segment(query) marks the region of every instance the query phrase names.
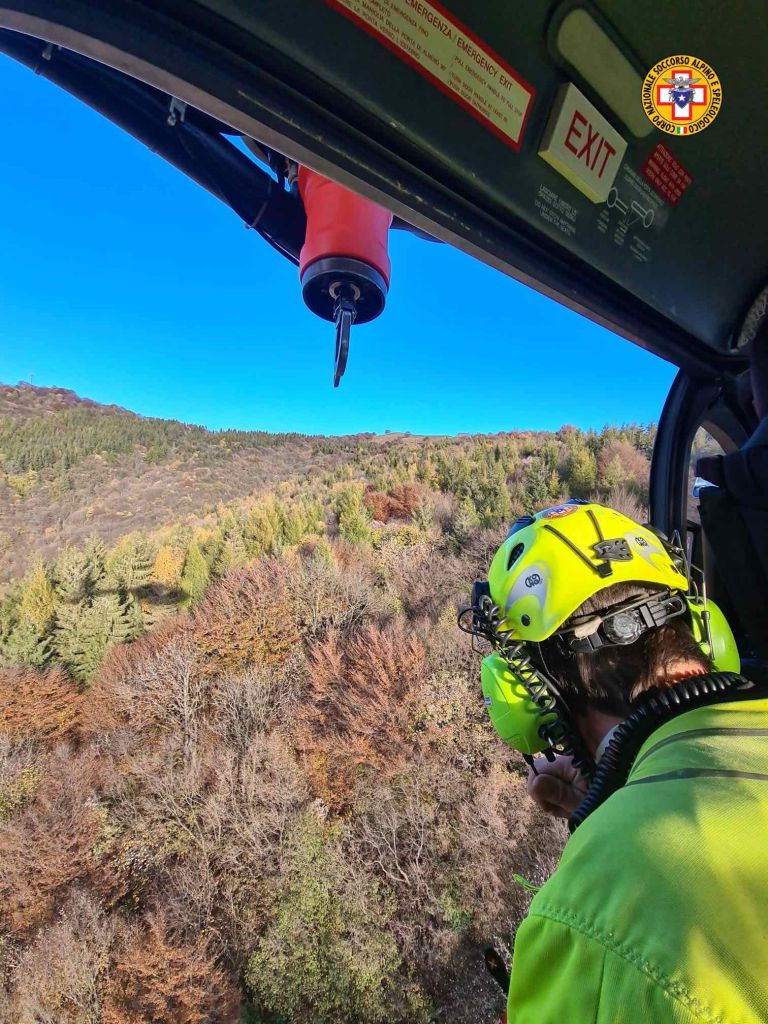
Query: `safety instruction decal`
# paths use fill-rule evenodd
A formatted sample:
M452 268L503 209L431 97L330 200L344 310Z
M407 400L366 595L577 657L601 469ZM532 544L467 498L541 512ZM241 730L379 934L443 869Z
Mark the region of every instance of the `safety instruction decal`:
M344 14L431 81L505 142L515 149L519 148L535 91L522 77L437 3L420 0L325 0L329 5Z
M660 196L646 179L625 160L605 203L601 208L597 220L597 231L610 239L617 248L625 250L637 263L649 263L653 259L655 238L665 227L671 212Z
M643 175L663 198L672 206L676 205L693 180L690 174L663 143L658 143L648 157L641 169Z

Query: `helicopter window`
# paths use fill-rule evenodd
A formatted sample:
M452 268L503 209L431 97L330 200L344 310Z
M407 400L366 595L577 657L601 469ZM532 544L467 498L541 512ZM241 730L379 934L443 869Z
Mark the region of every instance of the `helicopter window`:
M722 445L704 426L700 426L694 436L691 449L688 471L687 504L687 517L690 531L690 525L700 526L699 503L698 499L702 489L712 485L712 482L696 475L696 464L699 458L710 456L719 456L727 453Z

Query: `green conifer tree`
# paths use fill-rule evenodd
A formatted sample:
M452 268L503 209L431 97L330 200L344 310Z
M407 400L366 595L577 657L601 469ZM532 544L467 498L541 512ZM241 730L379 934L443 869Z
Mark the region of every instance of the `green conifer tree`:
M41 558L37 558L24 579L18 614L21 622L28 622L39 639L47 637L53 625L56 611L56 597L49 574Z
M216 568L221 558L225 542L225 532L220 528L216 528L205 535L202 531L197 538L197 544L202 555L206 563L209 577L216 574Z
M337 490L334 496L334 501L338 514L339 535L344 539L353 544L367 544L372 542L372 534L370 524L370 514L363 502L363 487L359 484L347 484Z
M217 508L217 512L218 524L225 536L238 529L239 526L235 512L232 508L220 504Z
M281 534L283 542L288 545L295 545L300 544L307 531L307 523L303 510L300 506L296 505L291 508L283 508L281 518Z
M429 534L434 525L435 518L433 505L427 496L422 496L419 501L411 516L412 520L421 533Z
M490 472L485 478L482 490L482 498L478 508L481 524L487 527L492 527L509 521L511 513L511 499L507 485L505 472L499 463L495 463Z
M103 579L105 572L105 567L107 555L107 549L105 543L99 537L93 536L86 543L83 553L88 569L90 576L96 581Z
M358 506L347 507L339 516L339 535L344 539L353 544L370 544L372 537L369 515L362 504Z
M53 637L53 649L58 660L66 667L70 666L81 646L80 633L82 617L88 609L89 605L86 601L75 602L69 601L61 601L57 609L56 621Z
M51 655L50 640L46 637L41 637L32 623L26 619L17 623L11 631L7 639L0 647L0 665L7 667L23 665L39 668L44 667Z
M261 503L250 510L244 527L243 534L246 549L249 557L256 558L273 553L278 542L278 527L275 523L271 508L265 503Z
M479 515L471 498L468 495L461 499L453 524L454 546L458 551L464 546L480 522Z
M549 486L549 474L543 460L534 456L526 470L524 482L528 511L535 512L547 506L551 496Z
M82 682L89 682L110 647L128 639L131 627L125 605L116 593L104 593L96 596L90 606L82 608L77 616L70 619L70 629L67 635L67 645L62 659L71 673Z
M561 497L562 489L560 478L557 469L553 468L547 471L547 485L549 493L549 500L557 500Z
M154 563L154 554L147 540L140 535L128 535L122 539L108 555L105 562L105 570L108 581L112 583L124 599L129 595L149 585Z
M54 570L54 580L57 593L60 603L75 604L88 600L93 595L96 585L102 577L99 573L98 567L86 553L70 546L63 549L56 562Z
M570 494L574 497L587 498L595 490L597 483L597 462L593 453L585 445L581 444L574 447L569 460L568 469L568 483Z
M207 562L197 541L193 541L188 550L180 583L180 589L184 596L184 604L191 605L201 597L209 582L210 574Z
M248 554L243 536L239 529L233 529L225 540L215 567L215 575L223 575L232 570L244 566L248 561Z
M0 603L0 650L4 645L18 622L19 607L21 599L21 585L17 582L12 584L8 592Z
M133 640L142 635L153 623L152 616L135 594L129 593L122 603L123 613L125 624L125 641Z

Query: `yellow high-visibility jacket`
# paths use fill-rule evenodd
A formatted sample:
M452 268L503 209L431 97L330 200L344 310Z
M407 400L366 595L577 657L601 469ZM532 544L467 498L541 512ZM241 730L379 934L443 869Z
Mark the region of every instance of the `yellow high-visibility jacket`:
M536 895L516 937L508 1005L508 1024L765 1024L768 1020L768 699L714 705L689 711L657 729L640 749L626 784L597 809L570 837L557 871Z

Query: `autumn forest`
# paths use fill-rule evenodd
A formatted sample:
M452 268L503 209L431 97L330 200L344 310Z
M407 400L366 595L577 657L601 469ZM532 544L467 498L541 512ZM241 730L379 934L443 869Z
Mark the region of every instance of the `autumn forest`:
M500 1018L504 997L483 966L483 950L493 946L504 958L534 887L552 872L565 837L560 826L538 814L526 796L524 768L493 734L479 694L479 660L456 625L457 610L515 517L568 497L596 497L642 519L655 429L645 425L449 437L397 434L327 437L205 430L89 402L64 389L0 386L0 1021L61 1024L260 1024L493 1023Z

